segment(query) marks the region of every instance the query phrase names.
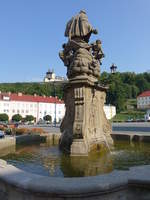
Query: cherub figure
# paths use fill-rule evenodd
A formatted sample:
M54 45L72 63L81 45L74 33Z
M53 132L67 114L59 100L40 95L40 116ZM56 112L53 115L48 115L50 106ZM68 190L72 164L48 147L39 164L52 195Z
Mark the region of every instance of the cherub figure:
M92 53L95 59L98 60L99 60L101 66L102 62L101 64L101 59L105 56L102 50L101 43L102 45L101 40L95 40L97 41L91 44L92 50L93 52Z

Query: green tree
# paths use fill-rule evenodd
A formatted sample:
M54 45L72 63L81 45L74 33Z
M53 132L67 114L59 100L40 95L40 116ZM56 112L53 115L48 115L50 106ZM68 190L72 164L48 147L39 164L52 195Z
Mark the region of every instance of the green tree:
M127 72L123 73L120 73L121 78L123 83L125 83L131 85L135 84L135 82L136 74L131 72Z
M24 120L24 121L29 122L34 121L35 120L34 116L30 115L26 115L25 119Z
M107 72L103 72L100 77L100 80L99 80L102 85L107 85L109 81L109 74Z
M2 121L3 122L8 121L9 118L7 114L3 113L1 114L0 115L0 121Z
M139 93L139 89L136 85L132 85L132 98L137 98L137 96Z
M119 111L124 110L125 108L125 104L126 100L125 95L126 95L125 93L124 86L120 84L119 84L116 82L115 82L111 84L107 93L107 97L106 100L107 104L111 104L116 106L118 112Z
M52 117L49 115L47 115L43 117L43 120L51 122L52 121Z
M12 121L18 122L22 120L22 116L20 114L16 114L12 116Z
M144 78L143 74L138 74L136 77L136 85L139 89L139 91L140 93L146 90L149 90L150 88L150 82L149 82Z
M126 96L127 96L126 92L126 88L128 88L127 85L122 83L122 81L120 73L117 73L113 74L109 74L108 78L107 82L106 80L105 78L105 83L106 83L106 81L108 86L109 88L107 92L106 100L107 104L111 104L116 106L118 112L119 111L124 110L125 108Z
M148 81L146 82L150 82L150 73L144 72L146 73L143 73L144 78Z

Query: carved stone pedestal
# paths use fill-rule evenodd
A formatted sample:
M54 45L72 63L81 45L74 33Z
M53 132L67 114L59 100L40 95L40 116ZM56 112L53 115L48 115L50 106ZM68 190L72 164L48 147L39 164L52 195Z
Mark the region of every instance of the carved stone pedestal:
M71 147L71 152L70 152L72 156L88 156L88 147L85 141L83 140L85 139L74 139L72 144Z
M61 129L62 135L60 141L60 147L62 150L70 152L72 156L77 155L87 155L91 150L96 149L101 150L101 148L105 147L109 148L113 145L113 141L110 135L111 131L111 126L106 117L103 108L105 100L106 92L105 94L106 88L100 86L94 82L92 78L86 77L78 78L70 80L64 87L64 99L66 107L66 113L61 125Z

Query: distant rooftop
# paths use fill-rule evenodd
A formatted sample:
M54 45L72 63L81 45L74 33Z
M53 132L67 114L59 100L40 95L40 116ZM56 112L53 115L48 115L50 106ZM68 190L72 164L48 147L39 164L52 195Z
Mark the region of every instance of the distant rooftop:
M145 91L139 95L137 96L140 97L149 97L150 95L150 90L146 91Z
M53 69L51 70L49 69L46 73L46 74L44 78L44 82L49 82L60 81L64 81L67 79L65 77L61 76L56 76L56 74L55 74Z
M11 92L5 93L1 93L0 91L0 100L9 101L20 101L35 102L51 103L63 104L64 102L56 97L39 96L35 94L36 95L26 95L21 93L15 94L17 93L9 93Z

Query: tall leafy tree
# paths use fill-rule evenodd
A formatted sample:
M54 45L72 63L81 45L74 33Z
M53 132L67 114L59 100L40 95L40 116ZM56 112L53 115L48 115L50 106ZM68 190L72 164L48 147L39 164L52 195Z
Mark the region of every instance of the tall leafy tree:
M18 122L22 120L22 116L20 114L16 114L12 116L12 121Z
M52 117L49 115L47 115L42 118L46 121L52 122L50 121L52 121Z
M0 116L0 121L4 122L8 121L9 118L7 114L3 113L1 113Z
M30 115L26 115L25 119L24 120L24 121L29 122L34 121L35 120L34 116Z

